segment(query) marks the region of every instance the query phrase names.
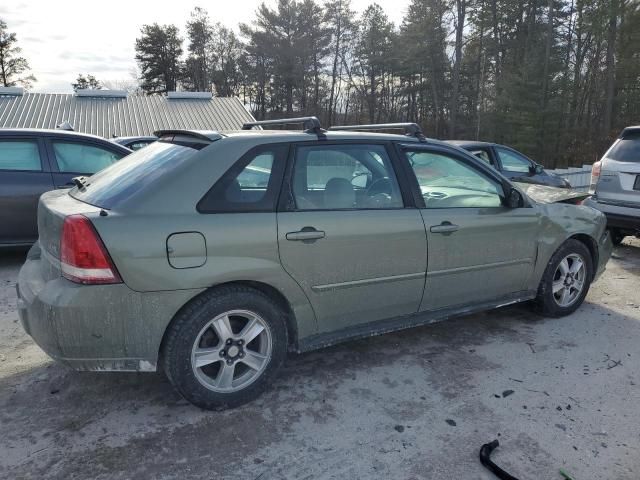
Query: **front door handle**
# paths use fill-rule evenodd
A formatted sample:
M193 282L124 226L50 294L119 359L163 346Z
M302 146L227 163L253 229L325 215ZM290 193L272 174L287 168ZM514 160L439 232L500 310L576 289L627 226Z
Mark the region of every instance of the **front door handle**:
M285 236L287 240L292 241L304 241L315 240L320 239L325 237L325 232L317 230L312 227L305 227L299 231L292 232L288 232Z
M448 234L455 232L459 229L459 226L447 221L443 221L440 225L431 226L429 230L433 233Z

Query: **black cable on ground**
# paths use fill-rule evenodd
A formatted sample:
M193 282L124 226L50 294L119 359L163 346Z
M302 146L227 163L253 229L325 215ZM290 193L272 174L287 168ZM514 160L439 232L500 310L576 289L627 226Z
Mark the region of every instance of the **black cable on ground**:
M492 461L490 457L492 452L500 445L497 439L492 442L482 445L479 454L481 464L493 473L501 480L519 480L518 478L513 476L498 466Z

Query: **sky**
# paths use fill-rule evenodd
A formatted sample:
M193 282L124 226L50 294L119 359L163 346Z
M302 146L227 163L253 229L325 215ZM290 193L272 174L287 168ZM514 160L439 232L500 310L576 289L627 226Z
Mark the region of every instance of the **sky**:
M18 44L31 67L31 72L38 78L31 89L36 92L59 93L72 92L71 84L79 73L92 74L102 81L130 81L136 74L134 43L142 25L156 22L162 24L173 23L177 25L184 37L184 27L194 7L201 6L207 10L212 21L221 23L236 30L239 23L252 23L255 11L263 0L199 1L195 0L167 1L114 0L86 3L65 1L37 0L22 2L14 0L0 3L0 18L7 23L9 31L17 34ZM410 0L377 0L394 23L399 24ZM358 12L362 11L374 0L352 0L352 7ZM276 6L276 0L264 0L268 6Z

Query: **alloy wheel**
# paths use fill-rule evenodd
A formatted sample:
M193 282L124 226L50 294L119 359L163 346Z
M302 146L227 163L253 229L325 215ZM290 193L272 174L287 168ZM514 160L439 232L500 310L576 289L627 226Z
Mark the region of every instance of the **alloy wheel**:
M272 354L273 342L268 324L256 313L244 310L232 310L219 315L207 323L197 336L192 348L191 359L192 370L200 383L211 391L226 393L242 390L258 379L268 364Z
M572 253L563 258L556 269L553 279L552 290L555 302L561 307L567 307L573 304L580 296L584 288L586 276L586 263L580 254Z

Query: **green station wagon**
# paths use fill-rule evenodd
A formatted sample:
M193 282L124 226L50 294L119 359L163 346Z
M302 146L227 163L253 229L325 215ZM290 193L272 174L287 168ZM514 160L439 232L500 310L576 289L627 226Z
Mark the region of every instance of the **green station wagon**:
M73 190L48 192L41 197L38 214L39 240L29 253L18 282L19 314L24 328L51 357L80 371L164 371L179 393L199 407L215 409L237 406L256 397L273 379L289 351L304 352L348 339L383 333L530 299L544 315L561 316L573 312L582 302L592 281L603 271L612 249L602 213L580 204L585 195L544 186L517 186L468 152L452 145L426 139L414 123L322 128L315 117L246 124L242 132L157 131L158 141L89 178L76 178ZM254 129L272 124L290 124L303 123L304 131ZM401 127L406 134L376 133Z

